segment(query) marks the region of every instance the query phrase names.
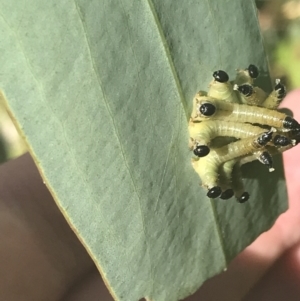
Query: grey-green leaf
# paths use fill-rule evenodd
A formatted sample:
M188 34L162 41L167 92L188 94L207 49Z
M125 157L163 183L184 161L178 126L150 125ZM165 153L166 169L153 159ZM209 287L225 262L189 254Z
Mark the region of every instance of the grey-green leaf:
M286 190L280 161L277 165L277 173L269 174L266 168L251 163L245 171L247 189L251 194L251 200L245 204L239 204L234 201L208 200L199 184L199 179L191 167L188 146L187 122L194 94L199 90L206 90L213 71L223 69L233 77L237 68L244 68L253 62L263 71L259 86L270 89L267 67L253 1L235 0L182 1L178 0L90 0L58 1L38 0L16 1L0 0L0 66L0 85L9 107L26 139L43 177L58 205L93 258L116 300L135 301L143 297L155 301L172 301L181 299L192 293L208 278L224 269L230 260L262 232L270 227L279 213L286 209Z

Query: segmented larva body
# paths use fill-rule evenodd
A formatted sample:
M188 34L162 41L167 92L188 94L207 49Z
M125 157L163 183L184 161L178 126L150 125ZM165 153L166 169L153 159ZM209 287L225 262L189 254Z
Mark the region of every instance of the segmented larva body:
M219 198L226 199L230 198L234 195L239 202L244 202L249 198L249 194L246 192L244 192L244 185L243 185L240 167L242 165L253 161L258 160L263 164L268 166L270 172L274 171L272 164L272 156L283 152L295 146L296 141L288 137L287 133L279 133L272 137L273 142L277 140L279 144L276 144L280 147L276 147L273 145L267 145L262 149L257 150L253 154L247 155L227 161L220 166L218 171L219 173L219 177L216 185L220 187L223 191Z
M238 162L233 166L232 175L232 185L236 199L241 203L242 203L248 200L249 196L250 195L246 192L245 191L244 184L242 180L242 175L240 167L240 162Z
M220 196L221 199L228 199L235 195L236 199L241 203L245 201L250 197L248 193L244 191L244 185L242 179L240 167L239 159L235 159L228 161L221 165L219 169L219 177L217 185L222 188L222 193Z
M252 153L265 146L265 144L261 145L258 140L262 137L262 134L261 134L254 137L256 138L251 137L236 141L226 145L217 149L212 150L208 156L210 157L210 160L216 162L217 164L221 164L227 161L244 156L245 156Z
M227 192L232 189L232 195L228 195L230 196L234 195L238 201L242 203L248 200L249 194L245 191L240 167L244 164L257 160L264 152L263 150L260 150L251 155L245 156L240 159L238 158L225 162L219 169L219 179L216 185L220 186L223 191ZM222 193L220 197L222 199L228 199L221 196L225 193ZM273 167L271 167L269 171L274 171Z
M238 122L243 123L241 122L257 123L274 127L279 128L284 127L284 122L287 116L283 113L275 111L272 111L267 109L254 106L250 106L234 104L231 108L229 106L224 108L220 113L222 120L229 120ZM228 111L232 113L229 116L227 113Z
M299 125L295 120L283 113L274 110L270 110L265 108L253 106L248 106L243 104L239 104L227 103L220 100L214 99L210 99L209 97L196 95L194 102L194 106L191 118L191 122L192 121L217 120L230 121L242 123L256 123L271 126L277 128L282 128L291 129L295 128ZM209 107L209 112L207 113L207 107Z
M266 144L263 150L258 150L254 152L250 155L242 157L239 160L239 166L258 160L262 163L268 165L272 164L272 162L268 162L265 160L269 158L275 155L280 154L285 151L290 149L296 145L296 141L293 139L288 138L288 137L281 134L282 135L273 135L273 141L272 139L273 144ZM275 145L275 139L285 138L283 137L287 138L279 144ZM269 166L269 170L271 173L275 169L271 166ZM266 157L264 153L268 153L267 157Z
M225 200L231 198L235 193L233 189L232 188L232 181L231 177L233 165L237 162L233 162L236 160L230 160L232 161L228 161L221 165L218 171L219 173L218 186L216 187L220 187L220 188L222 192L220 196L220 198Z
M230 160L223 163L219 168L219 176L217 185L221 187L222 189L223 190L232 189L232 171L234 166L239 160L237 157L236 159Z
M239 102L238 97L233 89L232 85L229 81L224 83L214 80L209 84L209 89L207 95L209 97L232 103L237 103Z
M205 122L196 123L190 122L189 125L189 134L194 144L209 145L211 140L219 136L226 136L238 138L242 138L253 137L266 131L266 130L260 127L249 124L242 124L237 127L236 123L234 122L219 120L209 120Z
M277 155L282 153L290 149L296 145L296 144L293 139L292 141L293 142L285 146L279 147L277 147L273 145L266 145L265 149L272 155ZM258 159L257 153L254 153L254 154L240 158L240 165L243 165L254 161Z

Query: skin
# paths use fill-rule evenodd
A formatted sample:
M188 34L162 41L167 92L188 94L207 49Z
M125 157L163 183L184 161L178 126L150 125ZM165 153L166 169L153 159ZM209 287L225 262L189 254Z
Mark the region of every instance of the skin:
M29 155L27 154L19 158L6 163L0 167L0 241L0 300L11 301L80 301L108 301L112 300L91 260L59 212L51 196L44 185ZM283 154L288 188L289 204L289 210L280 216L272 228L263 234L233 260L225 272L209 280L192 296L185 301L211 300L234 301L286 300L293 301L299 300L300 284L300 210L299 197L300 193L299 180L300 174L299 147L296 147ZM300 94L300 89L288 94L283 105L295 111L295 120L300 120L300 105L298 101Z

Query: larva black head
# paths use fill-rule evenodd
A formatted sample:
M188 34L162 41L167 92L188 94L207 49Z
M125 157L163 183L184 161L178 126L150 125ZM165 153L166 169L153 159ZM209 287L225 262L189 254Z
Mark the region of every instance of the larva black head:
M283 99L286 95L286 89L284 85L279 81L281 80L279 80L276 85L275 88L274 88L278 95L278 97L279 99Z
M296 128L291 130L290 133L292 133L292 135L300 135L300 127L298 127Z
M201 103L199 110L201 114L208 117L214 115L215 111L216 113L216 108L213 104L209 103L203 103L202 105Z
M279 135L276 135L273 140L274 145L277 146L287 146L292 144L292 140L287 137Z
M225 200L229 199L234 195L234 191L232 189L228 189L223 192L222 193L220 197L221 199Z
M284 119L283 123L283 127L287 129L295 129L300 127L300 126L296 120L289 116L288 116Z
M195 156L199 157L203 157L209 154L210 150L208 146L204 145L198 145L194 148L193 152L195 155Z
M272 157L269 152L265 151L260 155L259 160L259 161L265 165L267 165L271 170L273 166L273 161Z
M259 74L259 70L258 69L255 65L251 64L250 64L247 69L251 78L255 79L257 78Z
M248 192L243 192L243 194L238 198L237 199L238 202L240 203L244 203L248 200L250 196Z
M226 72L222 70L217 70L219 71L215 71L213 74L214 79L219 82L222 83L228 82L229 81L229 77L227 73Z
M242 94L247 97L251 96L253 93L253 87L251 85L247 84L243 84L243 85L238 86L237 90Z
M291 130L289 133L294 141L293 145L294 144L296 145L299 144L300 140L300 128L298 127L296 128Z
M219 186L215 186L208 190L207 195L207 197L212 198L216 198L220 196L222 192L221 188Z
M262 133L257 139L257 143L261 146L263 146L267 144L267 143L271 141L273 132L271 129L270 131Z
M300 128L296 127L298 128L293 129L288 133L290 133L292 138L295 139L296 139L297 143L299 143L300 137Z

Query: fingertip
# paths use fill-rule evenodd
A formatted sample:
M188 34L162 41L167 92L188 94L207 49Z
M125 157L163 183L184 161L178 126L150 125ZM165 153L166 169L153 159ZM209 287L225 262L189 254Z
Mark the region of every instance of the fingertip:
M299 287L300 275L300 262L299 257L300 251L299 244L286 252L274 265L265 275L249 292L243 301L260 301L266 300L279 301L284 300L295 301L299 300L300 286Z

